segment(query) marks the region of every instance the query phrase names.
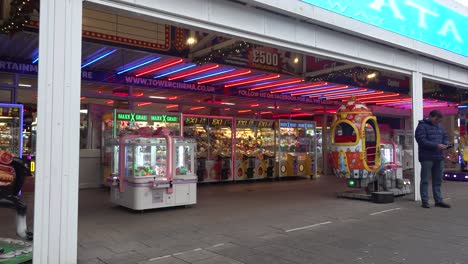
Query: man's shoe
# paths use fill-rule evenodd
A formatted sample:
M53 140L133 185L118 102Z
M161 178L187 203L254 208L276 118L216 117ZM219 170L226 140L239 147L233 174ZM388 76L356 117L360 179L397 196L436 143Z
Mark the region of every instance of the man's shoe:
M444 202L439 202L434 204L436 205L434 206L439 207L446 208L450 208L452 207L448 204Z
M424 208L430 208L430 207L429 203L425 202L423 202L421 206Z

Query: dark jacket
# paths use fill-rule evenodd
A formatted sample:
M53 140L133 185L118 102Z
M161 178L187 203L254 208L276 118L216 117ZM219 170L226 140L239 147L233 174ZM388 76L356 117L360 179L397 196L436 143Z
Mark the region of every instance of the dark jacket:
M428 119L423 119L425 120L420 120L415 132L415 137L418 144L419 161L436 160L443 160L444 156L443 151L438 149L437 144L443 144L448 145L448 140L447 135L445 131L441 126L437 125L433 125Z

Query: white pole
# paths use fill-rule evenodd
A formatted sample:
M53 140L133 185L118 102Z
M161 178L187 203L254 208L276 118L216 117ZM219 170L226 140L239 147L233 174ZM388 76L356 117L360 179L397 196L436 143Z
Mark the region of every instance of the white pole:
M37 153L37 171L35 181L34 242L33 263L38 264L77 263L78 190L80 93L81 83L80 74L81 50L82 0L48 0L40 2L39 55L38 98Z
M419 120L423 119L423 83L422 74L419 72L413 72L412 77L411 93L412 99L412 134L414 140L414 132L418 124ZM421 201L420 190L420 176L421 166L418 160L418 145L415 139L414 141L413 148L413 152L414 176L414 187L415 201Z

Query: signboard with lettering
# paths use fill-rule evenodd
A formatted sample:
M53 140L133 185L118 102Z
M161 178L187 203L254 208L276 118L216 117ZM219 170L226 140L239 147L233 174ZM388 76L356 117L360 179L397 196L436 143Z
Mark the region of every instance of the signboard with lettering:
M217 118L213 118L211 119L210 120L210 126L213 127L231 127L232 121L231 123L231 119Z
M314 123L305 123L301 122L287 121L281 120L280 123L280 127L289 128L307 128L305 129L311 128L315 128Z
M274 121L265 121L261 120L263 121L258 121L258 128L274 128Z
M131 121L144 121L149 122L149 121L153 122L174 123L178 123L179 121L179 116L177 115L168 115L164 114L160 115L142 114L130 113L121 113L117 112L116 115L116 120Z
M184 124L185 126L198 125L207 125L208 121L208 118L204 117L193 117L189 116L184 118Z
M237 119L236 122L236 127L239 128L252 128L254 127L256 122L254 120L244 119Z
M468 36L467 32L468 24L467 14L462 14L462 7L458 10L449 4L454 1L420 0L403 1L389 0L331 0L327 1L319 0L299 0L301 1L375 26L422 42L427 44L453 52L464 56L468 56Z
M127 85L148 88L167 89L172 90L174 89L192 92L213 93L237 96L244 96L269 99L275 100L290 101L308 103L327 105L339 105L342 103L338 101L329 101L315 98L311 98L300 96L294 96L282 94L273 94L266 92L233 89L227 92L223 87L219 86L200 85L196 83L190 83L180 82L150 78L145 78L126 75L118 75L113 72L82 70L81 77L83 81L90 81L94 82L115 84L122 85ZM9 72L23 74L37 75L38 67L30 63L18 62L4 60L0 60L0 72Z

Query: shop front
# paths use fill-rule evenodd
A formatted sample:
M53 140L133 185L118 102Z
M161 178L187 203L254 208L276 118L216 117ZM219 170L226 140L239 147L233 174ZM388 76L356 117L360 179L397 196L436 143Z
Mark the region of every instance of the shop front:
M430 41L423 41L386 27L379 27L348 14L337 14L336 8L329 8L313 1L284 1L274 6L268 1L192 1L158 4L145 1L108 1L95 0L84 2L82 57L70 57L71 68L51 69L48 48L42 45L39 67L39 98L51 98L61 90L50 89L45 94L45 69L64 76L76 89L81 90L82 134L84 149L99 151L93 157L100 167L94 183L104 184L112 173L119 148L118 140L144 126L156 130L160 127L170 127L172 135L179 135L197 140L193 166L198 182L222 182L296 176L315 178L318 171L326 172L330 117L342 103L353 96L369 106L377 115L399 117L401 132L391 135L402 139L429 108L440 107L451 113L458 102L423 98L423 78L458 87L468 87L466 54L463 45L456 49L439 47ZM1 74L32 77L37 75L36 54L18 58L2 55L0 67ZM78 182L62 181L61 174L52 174L50 178L61 184L48 187L41 183L37 187L36 204L53 199L42 195L49 188L78 188ZM15 76L12 102L27 104L26 96L34 104L38 95L35 89L22 88ZM41 216L62 205L54 203L50 210L37 206L36 224L51 225L54 220ZM441 34L456 39L459 20L454 20L453 24L441 22ZM53 120L78 121L71 111L79 110L76 102ZM61 241L65 259L73 259L76 245ZM396 14L396 7L375 1L370 11L391 10ZM41 256L47 256L51 249L44 245L35 249L35 261L40 262ZM44 139L38 138L41 150L38 154L39 162L47 160L42 156L52 150L44 145ZM73 155L61 155L60 161L75 169ZM45 117L43 105L37 112L46 126L54 117ZM58 192L67 201L77 201L76 193ZM81 5L63 6L81 15ZM198 41L187 48L185 40L193 35ZM71 148L65 138L57 137L64 148ZM60 230L76 239L73 228ZM58 16L44 3L43 12ZM41 22L41 33L46 38L47 29ZM81 20L73 22L77 31L82 25ZM39 25L31 23L29 30L35 31ZM39 240L51 237L39 232ZM77 205L73 202L69 208L74 211ZM92 21L100 16L105 22ZM77 79L78 71L81 62L81 76ZM42 166L37 175L46 172ZM56 215L66 214L58 209ZM57 33L62 40L68 37ZM74 218L73 212L65 217ZM415 175L419 168L415 162Z

